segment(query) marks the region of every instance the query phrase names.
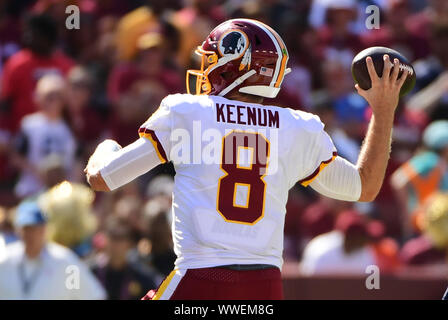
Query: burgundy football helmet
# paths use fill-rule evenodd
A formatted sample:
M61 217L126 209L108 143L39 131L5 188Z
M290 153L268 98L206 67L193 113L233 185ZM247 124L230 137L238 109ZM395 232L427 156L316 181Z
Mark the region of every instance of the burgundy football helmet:
M249 19L233 19L225 22L216 27L196 50L195 53L202 57L201 70L187 70L187 92L190 93L190 76L196 76L196 94L204 94L225 96L230 93L238 92L270 98L274 98L278 93L284 77L290 70L286 67L289 56L286 46L280 36L272 28L261 22Z

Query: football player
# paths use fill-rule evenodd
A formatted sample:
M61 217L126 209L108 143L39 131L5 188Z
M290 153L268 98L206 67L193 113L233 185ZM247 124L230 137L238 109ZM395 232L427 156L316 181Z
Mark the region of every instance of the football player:
M150 291L144 299L283 299L281 276L285 208L289 189L299 182L328 197L348 201L372 201L380 190L389 156L394 113L398 103L400 89L407 75L398 76L398 59L390 63L386 55L382 78L376 74L371 58L367 58L367 64L372 83L372 89L364 90L356 86L358 93L366 99L372 108L373 115L356 165L338 156L332 141L324 130L324 125L317 116L305 112L261 104L264 98L275 98L287 73L288 51L281 37L270 27L258 21L246 19L233 19L225 22L215 28L196 51L202 58L201 70L187 70L187 94L170 95L162 100L159 108L139 129L140 139L122 149L115 141L108 140L100 144L92 156L85 170L89 184L97 191L109 191L118 188L162 163L172 162L176 170L172 210L173 217L172 230L176 259L175 268L156 290ZM194 95L190 93L190 83L194 83Z

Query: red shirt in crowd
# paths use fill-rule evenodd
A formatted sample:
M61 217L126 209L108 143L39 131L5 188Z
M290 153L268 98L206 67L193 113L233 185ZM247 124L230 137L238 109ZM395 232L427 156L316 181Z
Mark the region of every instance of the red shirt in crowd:
M392 30L386 26L382 26L381 29L375 30L365 34L362 39L365 47L382 46L393 48L397 50L407 57L411 61L424 58L430 54L430 48L427 39L412 31L409 31L404 35L400 37L394 34Z
M0 98L2 100L8 100L10 104L10 110L1 118L0 125L5 129L15 133L18 130L22 117L37 110L33 97L37 80L45 74L55 72L66 74L75 63L61 52L55 52L49 57L40 57L34 54L29 49L24 49L11 56L5 65L2 76Z
M107 91L108 97L111 102L116 102L120 95L128 91L135 82L142 80L153 80L160 84L165 90L167 95L183 91L183 82L177 73L166 68L162 68L158 74L152 75L146 75L143 71L139 70L137 66L131 63L124 63L119 65L112 70L107 83Z

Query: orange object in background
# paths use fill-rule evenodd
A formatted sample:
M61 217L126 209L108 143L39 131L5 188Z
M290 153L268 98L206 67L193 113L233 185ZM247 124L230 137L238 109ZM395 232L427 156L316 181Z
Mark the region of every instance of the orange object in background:
M415 230L421 232L422 230L423 213L421 209L426 200L438 190L443 173L442 169L439 165L434 168L427 176L428 177L423 177L416 172L410 164L409 161L403 165L403 169L405 173L409 176L409 180L416 194L417 200L417 209L412 212L411 220L413 226Z

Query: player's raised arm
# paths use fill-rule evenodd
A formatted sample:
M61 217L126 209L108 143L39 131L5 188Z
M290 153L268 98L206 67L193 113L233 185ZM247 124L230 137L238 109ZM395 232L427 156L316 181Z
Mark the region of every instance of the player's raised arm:
M372 82L372 88L365 90L356 85L359 94L365 98L371 106L373 114L358 160L357 165L352 164L339 156L326 167L319 176L310 183L311 188L324 195L339 200L369 202L374 200L379 192L383 182L391 146L391 137L395 110L398 104L399 93L407 75L405 71L399 79L398 60L394 61L394 68L391 73L392 65L389 61L389 57L385 56L384 68L382 78L378 77L371 59L367 57L367 66Z
M357 166L361 179L362 189L359 201L373 201L379 192L383 182L391 147L391 138L395 111L398 104L400 90L408 74L405 69L400 78L398 77L399 71L399 62L396 58L393 64L389 62L389 55L384 55L384 67L382 77L379 77L376 72L371 58L367 56L366 63L372 83L372 87L367 90L363 90L357 84L355 87L360 95L366 99L372 110L372 117L370 121L367 133L359 155ZM391 73L392 66L394 67Z

